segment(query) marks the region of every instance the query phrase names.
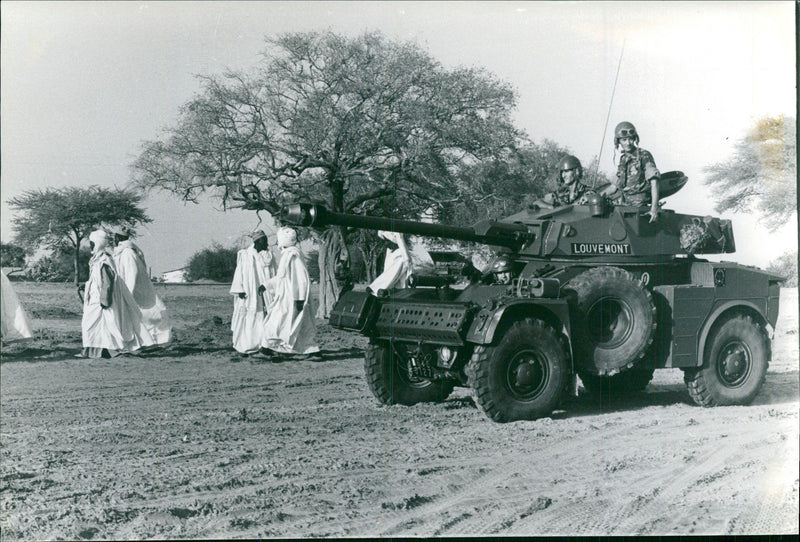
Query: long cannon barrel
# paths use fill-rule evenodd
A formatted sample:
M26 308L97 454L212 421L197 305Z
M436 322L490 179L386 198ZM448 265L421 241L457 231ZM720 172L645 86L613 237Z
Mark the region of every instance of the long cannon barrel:
M471 227L461 227L414 221L333 212L318 204L300 203L286 206L281 212L281 221L295 225L310 227L318 227L334 225L368 229L391 231L416 235L460 240L518 249L528 241L532 240L533 236L525 225L490 221L481 221Z

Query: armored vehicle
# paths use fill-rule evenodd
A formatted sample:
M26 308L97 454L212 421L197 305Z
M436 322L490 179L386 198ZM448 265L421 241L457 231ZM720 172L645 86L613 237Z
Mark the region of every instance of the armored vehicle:
M471 387L477 406L496 423L549 416L568 392L576 393L578 375L589 394L617 394L644 390L658 368L681 368L691 398L701 406L749 404L761 389L771 355L770 341L777 318L781 278L751 266L704 260L697 255L733 253L735 246L731 221L677 213L663 208L653 224L643 207L615 206L592 192L584 203L543 210L530 208L501 220L488 220L464 227L336 213L314 204L295 204L284 209L283 222L304 226L338 225L392 231L488 244L511 263L513 280L508 284L497 284L492 273L471 269L469 282L446 277L411 276L408 288L374 292L350 291L341 296L330 317L332 327L364 333L370 339L365 354L365 377L376 399L387 405L443 401L457 385ZM687 179L680 171L662 174L660 197L665 197L680 189Z

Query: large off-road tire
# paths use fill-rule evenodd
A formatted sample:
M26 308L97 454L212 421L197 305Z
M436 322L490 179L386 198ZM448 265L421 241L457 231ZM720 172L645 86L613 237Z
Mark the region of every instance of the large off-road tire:
M644 356L653 339L656 327L655 306L651 293L627 271L616 267L596 267L588 270L569 281L565 289L574 291L575 322L573 331L575 339L573 343L577 365L585 374L611 375L632 367Z
M553 328L541 321L530 318L513 323L491 346L476 346L466 370L476 403L482 412L494 421L503 423L518 420L530 420L550 415L562 399L570 374L568 360L562 342Z
M708 338L705 349L702 367L684 370L684 380L690 395L697 404L706 407L718 405L745 405L751 403L762 387L768 366L770 354L769 342L764 329L750 317L745 315L737 315L715 326Z
M634 367L621 373L610 376L600 376L580 371L579 376L587 393L592 396L604 398L611 398L644 391L647 386L653 377L655 369L651 368Z
M454 389L454 382L450 380L441 380L433 381L425 379L412 377L408 371L407 352L404 345L384 340L370 341L365 351L365 373L367 382L370 389L379 402L385 405L411 405L423 402L440 402L445 400Z

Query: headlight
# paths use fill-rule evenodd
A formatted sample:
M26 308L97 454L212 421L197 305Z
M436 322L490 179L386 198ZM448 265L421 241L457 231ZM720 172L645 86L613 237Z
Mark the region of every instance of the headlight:
M455 352L447 346L443 346L439 348L439 355L440 365L446 368L450 368L455 360Z

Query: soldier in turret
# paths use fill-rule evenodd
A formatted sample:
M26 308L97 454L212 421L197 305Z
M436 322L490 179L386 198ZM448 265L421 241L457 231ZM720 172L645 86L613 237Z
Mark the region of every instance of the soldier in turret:
M583 174L583 170L580 162L578 158L572 155L565 155L558 162L557 167L559 174L559 188L555 191L547 194L535 202L539 207L546 208L552 208L579 202L585 193L587 188L581 181Z
M615 148L621 151L616 180L611 190L605 194L616 204L633 205L643 205L650 204L650 210L647 214L650 218L650 222L656 221L659 212L658 207L659 193L658 184L660 173L650 152L639 147L639 136L635 127L632 123L626 121L618 124L615 129Z
M512 262L507 256L503 255L498 257L492 265L492 272L494 276L494 283L499 284L511 284L512 280Z

